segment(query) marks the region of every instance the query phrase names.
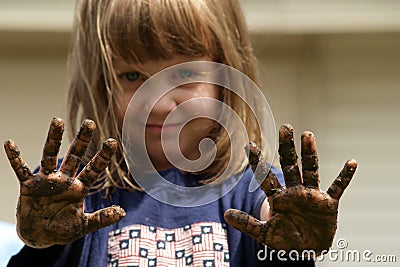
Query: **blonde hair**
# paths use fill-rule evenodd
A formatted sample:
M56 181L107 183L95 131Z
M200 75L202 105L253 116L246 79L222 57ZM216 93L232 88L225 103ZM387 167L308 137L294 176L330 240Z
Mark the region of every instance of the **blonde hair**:
M233 0L84 0L78 2L73 34L73 48L69 62L71 78L67 98L69 132L71 136L76 132L82 120L86 118L93 119L97 125L97 132L88 150L86 161L99 149L100 141L110 137L117 139L120 145L116 156L111 162L98 189L103 189L108 187L137 188L129 177L129 173L123 158L121 134L116 117L115 93L119 88L112 60L119 58L131 63L141 63L150 60L166 59L170 53L195 56L208 56L217 62L228 65L240 71L256 82L256 62L239 1ZM222 90L221 99L235 111L242 120L248 132L249 139L261 145L261 133L255 118L248 106L242 100L229 90ZM202 181L206 183L213 181L224 171L231 156L229 152L230 141L228 134L220 128L214 138L218 151L215 161L205 170L198 174L206 174L209 179ZM235 169L230 170L231 174L241 171L247 164L247 158L236 158Z

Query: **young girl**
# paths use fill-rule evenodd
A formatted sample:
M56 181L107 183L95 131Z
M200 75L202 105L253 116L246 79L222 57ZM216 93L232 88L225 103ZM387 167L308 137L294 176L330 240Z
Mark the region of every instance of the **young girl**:
M74 31L74 44L70 59L71 79L68 95L69 124L71 132L76 132L80 121L84 121L67 154L59 167L57 157L64 126L62 119L54 119L51 124L40 167L36 174L32 174L12 140L5 143L6 153L20 181L21 193L17 210L17 232L26 245L10 262L9 266L253 266L259 264L313 265L313 261L278 261L275 254L268 258L260 257L259 244L286 251L312 249L318 254L330 248L336 228L338 201L353 175L356 165L354 160L349 160L327 193L319 190L318 165L314 136L309 132L302 134L302 174L301 178L293 143L293 130L287 125L280 128L279 135L282 173L272 167L272 173L255 145L248 146L251 168L247 166L246 154L238 151L236 139L230 139L236 126L229 116L223 116L219 106L214 106L214 100L227 106L236 113L244 126L246 138L260 144L262 151L269 161L274 157L267 152L267 137L257 119L264 110L257 97L248 92L249 88L239 85L246 98L256 104L248 106L239 95L219 85L219 67L200 69L206 63L220 63L240 71L256 83L255 60L242 14L238 1L228 0L113 0L82 0L78 3ZM179 80L179 86L166 90L165 78L152 83L149 78L162 70L172 70L168 76ZM179 153L189 162L212 157L213 161L201 168L172 163ZM187 194L186 188L205 187L212 194L203 196ZM215 144L211 154L201 147L204 139L211 139ZM262 183L260 188L250 191L253 172ZM193 61L201 62L200 68L174 68ZM176 191L167 190L159 179L159 175L175 187ZM213 83L201 82L196 75L212 77ZM214 115L230 126L226 128L214 120ZM154 171L143 164L148 157ZM185 190L187 199L178 194ZM132 144L140 149L126 149ZM198 198L207 201L197 203ZM280 187L285 181L287 188Z

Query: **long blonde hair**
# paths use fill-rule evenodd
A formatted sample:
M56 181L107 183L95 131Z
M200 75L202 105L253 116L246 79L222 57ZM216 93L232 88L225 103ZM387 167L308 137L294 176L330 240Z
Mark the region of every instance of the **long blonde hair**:
M117 139L120 144L117 156L113 158L103 178L100 189L110 187L137 188L129 177L129 173L123 158L123 152L121 142L121 131L116 118L115 91L120 90L113 66L113 60L119 58L131 63L141 63L150 60L166 59L170 53L195 56L208 56L216 61L230 66L240 71L256 83L256 62L239 2L234 0L81 0L77 2L73 38L73 47L69 61L71 78L67 98L67 104L69 132L72 138L82 120L86 118L93 119L97 125L97 131L88 150L86 161L99 149L101 141L111 137ZM235 111L242 120L247 130L249 139L261 145L261 133L254 116L247 105L229 90L222 90L221 99ZM220 129L215 140L218 150L216 158L212 165L199 174L207 174L208 179L202 182L207 183L215 180L225 169L230 158L229 147L230 143L228 135ZM232 173L240 172L247 164L246 158L238 158Z

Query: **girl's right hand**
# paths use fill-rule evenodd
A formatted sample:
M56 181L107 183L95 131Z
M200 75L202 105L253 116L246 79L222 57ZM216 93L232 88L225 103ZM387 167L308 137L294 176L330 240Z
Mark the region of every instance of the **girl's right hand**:
M17 147L13 141L9 140L4 143L6 154L20 182L20 194L17 209L17 231L20 238L29 246L36 248L43 248L58 244L66 244L76 240L88 233L117 222L125 216L125 211L118 206L113 206L88 214L84 212L83 202L91 187L108 165L111 157L117 148L117 142L113 139L106 140L100 150L76 177L76 173L88 146L96 126L94 122L90 120L84 121L79 132L73 141L58 171L57 169L57 159L64 129L64 123L62 119L54 118L51 123L47 139L44 146L40 169L37 174L33 174L23 159Z

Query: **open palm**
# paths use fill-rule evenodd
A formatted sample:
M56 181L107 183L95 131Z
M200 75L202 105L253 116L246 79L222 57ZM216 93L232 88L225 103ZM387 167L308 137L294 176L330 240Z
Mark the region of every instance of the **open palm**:
M61 164L60 168L57 172L57 159L65 123L60 119L52 119L47 139L44 147L40 169L37 174L33 174L23 159L15 143L9 139L4 145L7 156L20 182L20 194L17 209L17 232L21 239L30 247L43 248L56 244L66 244L78 239L88 233L116 222L126 214L120 207L114 206L103 209L90 214L85 214L83 202L91 187L95 182L100 174L108 165L110 159L117 147L116 141L112 139L105 141L101 149L75 178L76 173L96 127L93 121L88 120L84 121L79 132L69 148L68 152Z
M285 125L280 128L279 135L279 149L280 161L285 180L286 188L282 188L277 179L263 159L259 149L254 144L250 144L249 159L256 177L261 183L261 187L268 197L270 208L268 221L260 221L241 211L231 209L225 212L226 221L239 230L249 235L257 241L273 249L289 251L294 250L300 252L306 250L313 250L317 255L329 249L332 243L337 226L338 203L343 192L349 183L358 165L355 160L348 160L339 175L326 192L319 189L318 160L314 135L310 132L303 133L301 139L302 175L297 162L297 156L294 145L293 134L293 128L289 125Z

